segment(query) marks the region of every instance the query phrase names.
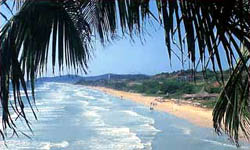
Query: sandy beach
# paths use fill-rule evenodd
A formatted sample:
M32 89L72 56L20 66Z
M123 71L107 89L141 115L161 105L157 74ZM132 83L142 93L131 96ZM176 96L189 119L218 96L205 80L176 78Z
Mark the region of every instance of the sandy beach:
M90 88L98 90L109 94L115 96L128 100L131 100L149 107L152 103L152 101L155 105L153 108L156 110L163 111L171 114L189 121L199 126L203 127L212 128L212 110L210 109L203 108L196 106L191 105L193 104L184 103L181 101L167 100L166 98L164 102L159 102L155 100L159 98L157 97L143 96L142 94L120 91L108 88L100 87L92 87L92 86L88 88Z

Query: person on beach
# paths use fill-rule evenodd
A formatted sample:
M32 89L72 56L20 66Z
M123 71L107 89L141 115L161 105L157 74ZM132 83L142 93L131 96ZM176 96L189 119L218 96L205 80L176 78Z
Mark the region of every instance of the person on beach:
M155 105L156 107L157 103L158 102L151 102L150 105L150 110L153 110L154 108Z
M150 110L151 110L155 109L153 107L153 102L151 102L150 105Z

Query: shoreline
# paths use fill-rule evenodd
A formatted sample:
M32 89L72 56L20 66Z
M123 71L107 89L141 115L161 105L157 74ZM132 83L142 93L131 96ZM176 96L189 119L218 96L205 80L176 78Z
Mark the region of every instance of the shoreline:
M94 86L86 86L89 88L101 91L102 92L109 94L113 96L119 97L126 100L130 100L140 104L142 104L149 107L152 107L152 103L154 105L153 108L154 109L159 111L166 112L175 116L186 120L192 123L201 127L210 128L214 127L213 126L212 115L212 109L197 107L199 106L193 106L192 103L185 103L180 100L176 101L175 101L171 99L164 99L164 102L160 102L156 100L160 98L161 97L145 96L144 95L137 93L132 93L123 91L115 90L110 88Z

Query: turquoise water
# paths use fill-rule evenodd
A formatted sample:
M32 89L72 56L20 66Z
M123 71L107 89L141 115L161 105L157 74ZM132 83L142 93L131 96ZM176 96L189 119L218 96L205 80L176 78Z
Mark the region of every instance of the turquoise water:
M140 105L128 100L122 100L118 98L95 90L89 89L83 86L64 83L58 83L49 82L38 84L36 88L36 97L38 112L38 121L34 120L30 111L27 106L26 112L32 123L32 129L35 131L33 136L26 127L25 129L22 121L16 122L20 130L29 134L33 139L29 139L21 135L20 138L8 138L7 143L8 149L13 150L152 150L232 150L236 149L234 145L227 141L227 137L217 136L212 129L198 127L186 121L166 113L154 111L150 111L148 107ZM241 149L250 149L250 146L243 144ZM0 149L7 149L2 143Z

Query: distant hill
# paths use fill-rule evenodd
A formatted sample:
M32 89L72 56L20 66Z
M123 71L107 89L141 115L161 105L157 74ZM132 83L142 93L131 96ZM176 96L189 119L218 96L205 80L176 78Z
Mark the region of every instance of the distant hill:
M122 75L118 74L106 74L102 75L96 76L85 77L81 80L87 81L91 81L106 80L132 80L145 79L149 79L150 77L151 76L140 74L126 74Z
M45 77L39 78L38 77L37 82L59 82L70 83L74 83L88 81L95 81L112 80L132 80L149 79L150 77L151 76L140 74L134 74L136 75L130 74L121 75L119 74L103 74L105 75L94 76L84 77L76 75L67 75L52 77Z
M77 82L82 79L84 78L82 76L74 75L63 75L61 76L49 77L45 77L39 78L35 81L38 82L54 82L69 83L73 83Z

